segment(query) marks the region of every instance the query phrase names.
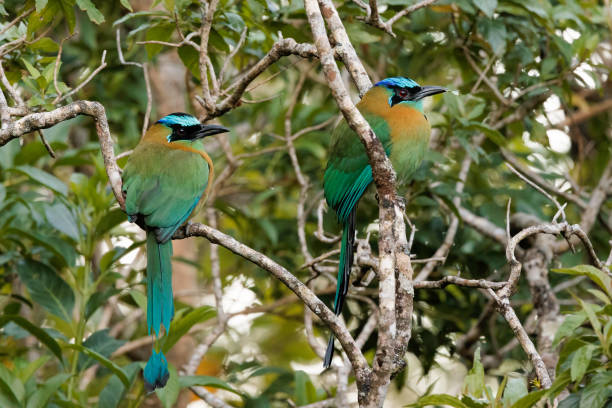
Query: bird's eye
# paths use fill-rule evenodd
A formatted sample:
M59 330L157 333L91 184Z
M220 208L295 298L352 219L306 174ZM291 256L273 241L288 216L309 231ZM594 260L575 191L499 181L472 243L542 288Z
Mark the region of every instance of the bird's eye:
M184 135L185 133L185 129L183 128L179 128L178 127L177 132L180 135Z
M404 88L397 90L397 94L400 98L405 99L408 97L408 90Z

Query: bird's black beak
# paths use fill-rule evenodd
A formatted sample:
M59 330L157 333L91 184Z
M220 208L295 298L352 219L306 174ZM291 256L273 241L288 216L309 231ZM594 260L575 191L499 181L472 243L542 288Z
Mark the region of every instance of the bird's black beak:
M221 133L229 132L229 129L226 128L222 126L213 124L202 124L196 134L196 138L202 138L213 135Z
M423 86L420 91L418 91L415 96L414 94L413 100L417 101L429 96L446 92L447 90L446 88L437 86Z

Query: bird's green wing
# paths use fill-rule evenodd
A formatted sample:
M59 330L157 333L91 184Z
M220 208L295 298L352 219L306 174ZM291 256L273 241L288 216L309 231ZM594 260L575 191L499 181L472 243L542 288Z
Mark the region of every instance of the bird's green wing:
M344 224L352 210L366 189L373 180L371 167L364 147L357 134L343 120L333 132L328 164L324 176L324 191L327 202L337 213L339 221ZM387 154L390 155L390 140L388 124L382 118L365 114L364 116L383 145Z
M158 242L162 243L167 241L181 224L185 222L198 203L208 184L209 170L207 162L197 153L169 148L159 144L143 142L139 144L125 167L123 175L123 190L126 197L126 211L131 220L142 218L147 227L154 229Z

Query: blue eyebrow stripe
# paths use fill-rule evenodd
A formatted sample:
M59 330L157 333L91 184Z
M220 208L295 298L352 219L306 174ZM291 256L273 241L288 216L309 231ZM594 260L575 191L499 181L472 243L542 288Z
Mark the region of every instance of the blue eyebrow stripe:
M375 86L398 87L402 88L406 87L410 88L420 86L416 82L411 79L403 77L390 77L392 78L387 78L376 83Z
M187 127L188 126L200 125L200 122L194 116L186 114L180 113L174 113L161 118L157 122L168 126L173 125L178 125Z

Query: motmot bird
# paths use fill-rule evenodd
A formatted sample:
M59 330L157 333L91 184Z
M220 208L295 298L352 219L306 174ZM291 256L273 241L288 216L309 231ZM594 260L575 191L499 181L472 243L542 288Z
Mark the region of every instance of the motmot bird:
M122 190L125 201L125 208L129 221L137 224L146 231L147 273L147 323L149 335L153 329L155 337L159 337L162 323L167 334L174 312L171 262L172 250L171 236L194 212L198 203L203 202L212 184L214 169L212 161L205 151L202 141L204 137L230 131L225 127L217 125L203 125L194 117L185 113L173 113L160 119L149 128L130 156L122 174L123 183ZM162 352L154 350L144 369L145 385L148 391L165 386L169 375L166 359Z
M426 151L430 135L430 126L423 112L422 98L444 92L446 88L435 86L420 86L411 79L403 77L391 77L378 82L367 92L356 106L379 139L397 174L399 183L407 183L420 164ZM334 313L340 315L349 287L349 277L353 259L353 249L355 234L355 215L358 202L367 188L373 181L372 171L364 146L354 131L343 120L333 132L330 146L329 159L324 176L324 191L326 200L329 206L334 209L343 228L336 290L334 302ZM325 369L331 365L334 349L334 337L332 333L329 340L324 362Z

